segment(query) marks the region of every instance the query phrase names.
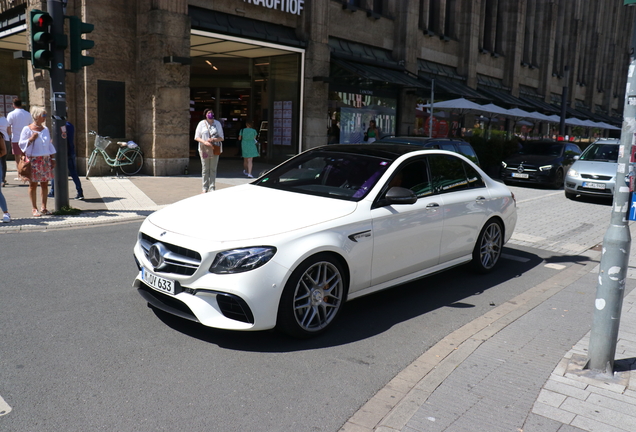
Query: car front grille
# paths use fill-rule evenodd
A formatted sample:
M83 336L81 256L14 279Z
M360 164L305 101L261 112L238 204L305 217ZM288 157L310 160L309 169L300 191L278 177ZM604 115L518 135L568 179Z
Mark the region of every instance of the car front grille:
M583 179L592 180L604 181L608 181L612 179L612 176L593 175L589 174L580 174Z
M156 243L161 243L172 253L164 257L166 266L161 269L161 273L165 273L192 276L201 264L201 256L198 252L185 248L154 239L146 234L141 233L140 244L144 252L145 257L149 260L149 251L152 245Z
M538 168L532 165L525 165L524 163L523 167L523 171L521 172L534 172L538 171ZM518 166L514 166L508 165L506 168L506 170L514 172L518 172Z

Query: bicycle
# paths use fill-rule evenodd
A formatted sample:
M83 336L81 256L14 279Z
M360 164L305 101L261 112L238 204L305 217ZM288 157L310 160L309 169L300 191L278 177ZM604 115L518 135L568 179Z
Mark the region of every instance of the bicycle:
M96 131L89 131L89 135L95 135L95 140L94 149L89 159L86 174L86 179L88 179L91 168L95 166L97 162L97 157L100 153L105 161L111 168L119 168L125 175L133 175L138 173L143 166L143 153L136 143L116 142L120 146L114 158L109 156L105 149L113 142L107 137L98 135Z

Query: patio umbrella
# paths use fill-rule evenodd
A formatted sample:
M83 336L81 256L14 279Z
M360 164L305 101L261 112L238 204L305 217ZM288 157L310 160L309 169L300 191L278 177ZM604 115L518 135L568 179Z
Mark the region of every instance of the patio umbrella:
M604 129L615 130L620 130L622 129L604 122L597 122L598 126Z
M536 119L542 121L548 122L552 122L553 120L548 116L543 114L536 111L528 113L532 116L530 118Z
M469 112L476 111L481 111L482 106L464 98L457 98L459 99L447 100L449 101L438 102L433 104L433 109L443 109L454 110L459 111L460 114L465 114ZM429 108L431 107L430 103L422 106L425 108Z
M461 123L463 128L465 121L465 115L470 112L477 112L481 110L481 105L475 103L468 100L464 98L459 98L432 104L434 109L450 110L453 111L458 112L462 119ZM431 109L431 104L427 104L423 107Z
M483 116L488 118L490 120L488 121L487 138L489 139L491 135L491 124L494 118L498 116L508 116L508 110L507 110L492 103L481 106L482 114Z
M567 118L565 121L566 124L572 126L586 126L584 121L580 119L576 118Z

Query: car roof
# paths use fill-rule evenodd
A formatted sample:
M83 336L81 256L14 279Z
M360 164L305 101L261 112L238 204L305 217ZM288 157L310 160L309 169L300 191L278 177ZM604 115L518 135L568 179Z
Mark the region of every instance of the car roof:
M592 144L600 143L601 144L616 144L616 145L620 144L620 139L614 138L599 138L599 139L593 142Z
M467 141L457 138L437 138L405 136L399 136L395 137L386 137L376 141L382 143L397 143L410 144L423 145L432 142L450 142L448 143L460 142L464 143Z
M365 155L370 156L380 157L391 160L395 160L405 154L416 151L431 150L435 149L427 149L423 148L419 145L395 143L386 144L380 143L376 142L369 144L332 144L319 147L309 150L334 152Z

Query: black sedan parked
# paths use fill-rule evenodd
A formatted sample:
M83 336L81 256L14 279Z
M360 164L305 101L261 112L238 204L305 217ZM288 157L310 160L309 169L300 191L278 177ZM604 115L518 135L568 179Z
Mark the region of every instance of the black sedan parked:
M523 144L521 149L515 154L505 159L502 163L500 175L504 183L521 183L549 185L557 189L563 186L564 176L570 166L581 153L581 149L576 145L568 142L550 141L528 141Z

